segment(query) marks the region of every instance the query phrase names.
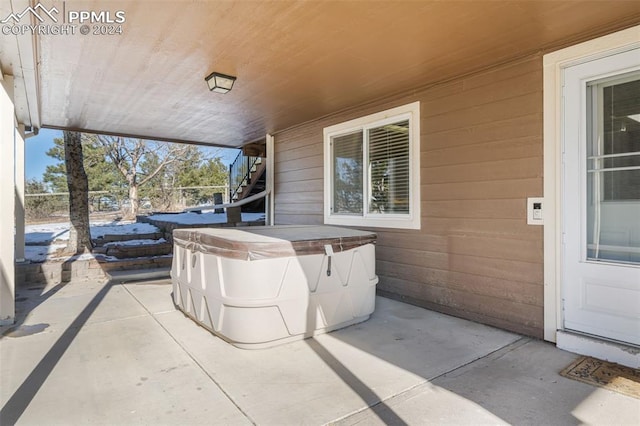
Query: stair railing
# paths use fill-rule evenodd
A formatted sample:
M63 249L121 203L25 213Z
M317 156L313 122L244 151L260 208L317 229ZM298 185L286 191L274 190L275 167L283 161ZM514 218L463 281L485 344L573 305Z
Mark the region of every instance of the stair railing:
M230 199L232 202L240 191L241 192L243 186L251 183L251 174L254 168L261 158L258 156L245 156L241 151L229 167L229 177Z

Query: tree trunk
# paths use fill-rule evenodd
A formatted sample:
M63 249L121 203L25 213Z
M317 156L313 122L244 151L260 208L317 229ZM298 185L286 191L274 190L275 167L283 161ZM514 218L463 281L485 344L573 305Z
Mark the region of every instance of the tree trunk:
M139 209L139 204L138 185L134 183L130 183L129 190L129 198L131 205L130 219L136 219Z
M69 195L70 233L70 237L65 251L74 254L86 252L90 252L92 248L90 232L88 192L88 182L83 163L83 156L81 140L81 134L77 132L64 131L64 145L67 180Z

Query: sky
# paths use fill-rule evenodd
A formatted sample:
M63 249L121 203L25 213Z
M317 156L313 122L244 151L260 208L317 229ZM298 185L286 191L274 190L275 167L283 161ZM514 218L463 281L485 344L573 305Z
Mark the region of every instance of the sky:
M54 146L53 139L62 137L62 131L58 130L45 129L41 129L38 135L25 140L25 178L28 180L33 179L42 180L42 176L46 169L47 165L55 164L56 160L46 155L46 152ZM203 147L200 149L207 154L214 155L216 154L222 156L222 161L225 165L229 165L237 156L238 150L232 149L209 148Z
M47 165L55 164L55 160L47 156L46 152L54 146L53 139L62 136L62 132L57 130L41 129L38 135L25 140L25 178L28 180L34 179L41 180Z

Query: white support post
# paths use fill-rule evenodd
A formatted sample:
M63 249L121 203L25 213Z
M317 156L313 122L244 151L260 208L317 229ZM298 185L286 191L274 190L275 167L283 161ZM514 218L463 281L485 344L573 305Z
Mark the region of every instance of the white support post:
M14 245L15 211L14 207L15 199L15 172L14 168L15 150L15 111L13 101L13 77L5 75L0 83L0 157L5 163L0 169L0 199L4 201L0 213L0 325L6 325L13 324L15 320L15 257Z
M25 259L25 172L25 125L19 124L15 131L15 256L16 262L23 262Z
M274 147L275 139L273 135L267 133L266 138L266 154L267 158L266 173L266 188L269 194L265 204L267 213L266 218L266 225L273 226L275 223L275 205L274 170L275 165L274 152Z

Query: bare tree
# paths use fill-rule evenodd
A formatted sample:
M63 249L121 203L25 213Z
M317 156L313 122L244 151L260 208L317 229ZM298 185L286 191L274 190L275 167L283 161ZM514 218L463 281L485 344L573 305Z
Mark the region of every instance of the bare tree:
M97 139L107 155L128 183L129 198L131 205L130 218L134 218L138 214L140 202L139 197L139 187L145 185L172 163L180 161L189 151L195 148L191 146L156 142L139 139L135 139L116 136L98 135ZM144 162L146 166L145 171L141 170ZM153 161L148 160L152 157Z
M88 190L88 181L83 162L83 151L81 141L81 133L68 131L63 131L67 184L69 195L70 233L70 237L65 251L73 254L85 252L90 252L93 246L91 241L89 215Z

